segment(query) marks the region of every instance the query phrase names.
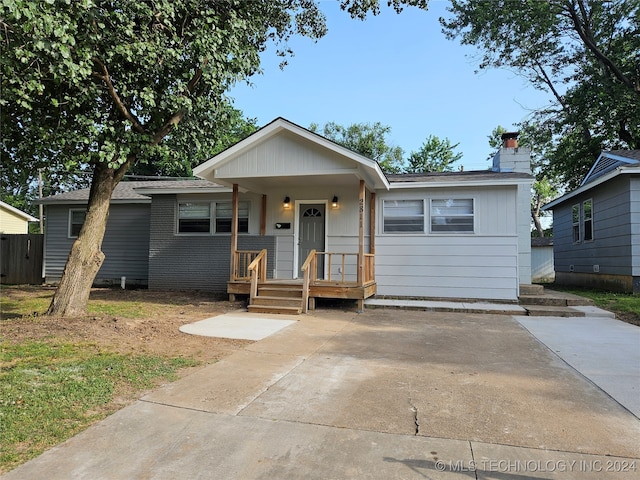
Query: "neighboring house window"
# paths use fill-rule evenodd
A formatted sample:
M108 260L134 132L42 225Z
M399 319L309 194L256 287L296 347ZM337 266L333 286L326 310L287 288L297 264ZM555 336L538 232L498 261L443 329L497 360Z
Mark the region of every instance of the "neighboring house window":
M587 241L593 241L593 223L592 200L590 199L583 202L583 218L584 240Z
M215 233L231 233L232 221L232 202L221 202L215 204ZM248 233L249 217L249 202L238 202L238 233Z
M407 233L424 232L424 202L421 198L420 200L384 200L383 205L383 231L386 233Z
M210 233L211 229L210 203L196 203L188 202L179 204L178 233Z
M69 226L68 235L70 238L74 238L78 237L81 228L85 220L86 210L70 210L69 215Z
M572 206L572 233L573 243L579 243L581 239L580 234L580 206L581 205L577 204Z
M474 233L474 204L473 199L431 199L431 232L434 233Z

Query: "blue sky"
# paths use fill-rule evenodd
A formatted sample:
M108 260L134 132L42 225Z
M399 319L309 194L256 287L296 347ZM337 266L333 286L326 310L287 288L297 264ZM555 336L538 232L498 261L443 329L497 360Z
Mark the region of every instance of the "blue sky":
M280 116L307 128L313 121L321 126L330 121L343 125L380 122L391 127L390 143L402 147L406 153L418 149L430 134L461 144L456 148L464 155L457 165L464 165L465 170L485 169L490 164L486 159L490 153L487 137L498 124L510 130L514 124L524 119L531 111L548 104L549 96L530 87L523 78L510 71L492 69L478 73L477 50L446 39L438 22L439 16L447 16L447 1L432 0L428 12L413 8L406 9L399 15L386 7L379 16L370 16L363 22L353 19L339 9L338 1L324 0L319 3L327 18L328 33L316 43L306 38L296 37L289 42L295 54L283 71L278 67L280 60L272 47L262 55L264 73L253 78L253 86L239 85L229 92L235 104L247 117L256 118L260 127Z

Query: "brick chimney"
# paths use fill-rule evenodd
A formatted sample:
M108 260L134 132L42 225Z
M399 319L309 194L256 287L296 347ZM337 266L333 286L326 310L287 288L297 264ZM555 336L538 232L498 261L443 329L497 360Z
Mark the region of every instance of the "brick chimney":
M492 170L496 172L505 172L526 173L531 174L531 169L530 148L518 147L518 138L519 132L507 132L501 135L503 145L493 158L493 166Z

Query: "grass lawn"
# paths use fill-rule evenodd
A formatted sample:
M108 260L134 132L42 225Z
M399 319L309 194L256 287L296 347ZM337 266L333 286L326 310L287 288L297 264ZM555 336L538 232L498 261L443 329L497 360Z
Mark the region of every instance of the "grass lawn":
M0 429L3 447L0 453L0 468L4 470L20 464L86 428L90 424L112 413L122 406L115 402L116 397L126 391L142 391L155 385L160 380L174 380L178 368L193 365L193 361L182 358L167 358L145 355L126 355L110 352L91 343L60 343L56 341L34 341L16 344L5 342L0 343Z
M180 334L178 329L182 324L219 314L221 309L238 308L238 305L215 301L205 296L172 292L125 291L118 289L96 289L92 292L86 317L72 318L55 318L43 316L55 290L49 287L3 286L0 292L0 436L0 474L18 466L136 400L146 391L168 381L176 379L190 367L216 361L242 343Z

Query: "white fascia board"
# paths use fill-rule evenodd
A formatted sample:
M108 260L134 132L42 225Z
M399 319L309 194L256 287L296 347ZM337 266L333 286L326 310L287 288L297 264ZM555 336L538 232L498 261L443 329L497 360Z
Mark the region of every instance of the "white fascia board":
M143 195L166 194L196 194L201 193L205 194L216 193L227 193L232 192L232 188L221 186L220 187L204 188L193 187L191 188L187 187L173 188L135 188L136 193Z
M390 183L390 190L403 189L426 188L438 188L481 187L504 186L533 185L533 179L505 179L503 180L493 180L489 182L480 180L476 181L454 182L450 181L442 182L406 182Z
M541 208L542 211L546 211L560 204L593 188L622 174L640 174L640 169L637 167L627 167L621 166L602 176L593 181L586 184L573 191L566 194L548 203Z

